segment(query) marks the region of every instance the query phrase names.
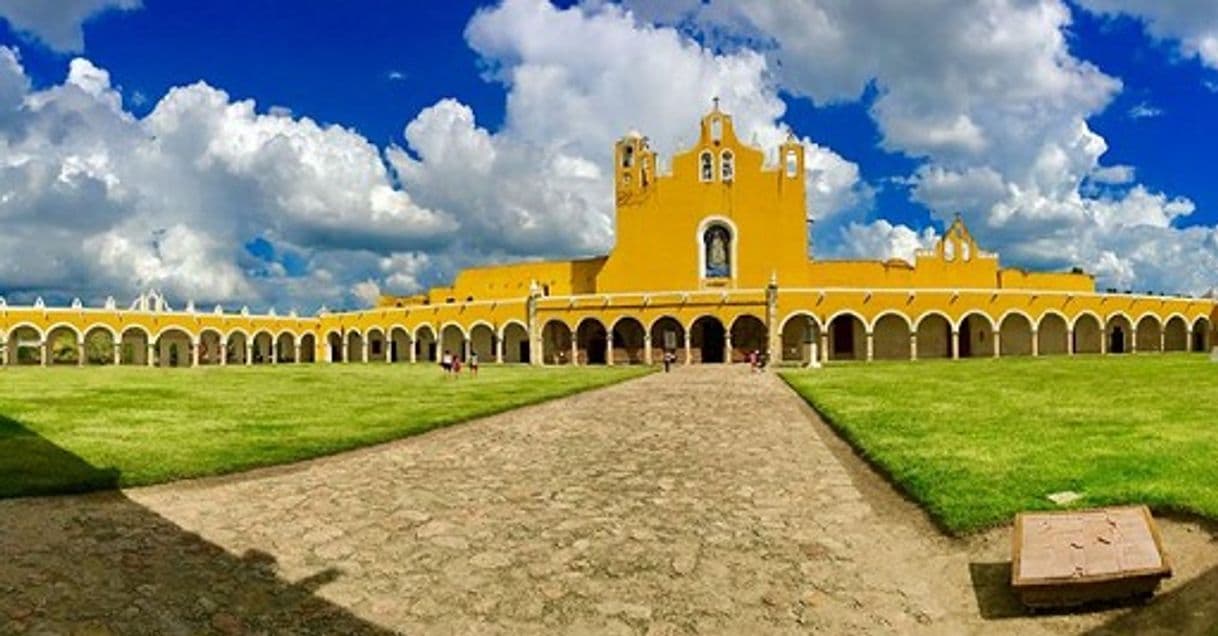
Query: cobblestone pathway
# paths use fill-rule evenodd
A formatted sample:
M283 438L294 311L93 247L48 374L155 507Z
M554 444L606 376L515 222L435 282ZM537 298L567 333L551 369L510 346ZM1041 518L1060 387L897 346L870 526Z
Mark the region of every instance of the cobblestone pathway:
M1168 545L1187 545L1200 556L1180 565L1172 590L1149 608L1018 619L1005 589L1009 531L1000 530L964 541L945 539L912 507L860 464L776 377L739 368L692 368L650 377L354 453L242 475L103 495L0 501L0 633L557 633L1073 633L1107 625L1115 631L1160 624L1203 605L1218 590L1217 547L1206 528L1182 521L1164 524Z

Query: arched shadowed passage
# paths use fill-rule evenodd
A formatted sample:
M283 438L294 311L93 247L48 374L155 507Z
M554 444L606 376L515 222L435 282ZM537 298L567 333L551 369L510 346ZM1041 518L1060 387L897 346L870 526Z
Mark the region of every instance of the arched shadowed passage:
M689 362L684 356L683 352L685 345L686 335L684 326L674 318L665 316L652 323L650 331L652 355L652 359L654 363L662 362L666 353L671 353L676 356L678 361Z
M430 326L424 325L416 329L415 336L416 359L421 362L437 362L439 359L439 349L436 335Z
M1189 350L1189 330L1186 322L1181 316L1174 316L1167 321L1164 330L1164 350L1171 352L1181 352Z
M363 335L357 331L351 331L347 333L346 344L345 359L347 363L357 362L366 362L365 352L365 341Z
M275 349L274 353L276 362L281 363L295 363L297 355L295 336L289 332L282 332L277 337L275 343Z
M9 332L7 350L8 364L18 366L36 366L41 364L45 351L41 332L29 326L21 326Z
M542 330L542 363L549 365L559 365L572 363L571 355L573 336L571 329L562 321L555 319L546 323Z
M911 330L909 321L902 316L890 313L880 317L873 327L873 357L877 359L900 360L910 360L912 351L911 346Z
M1000 325L1000 356L1031 356L1033 351L1033 342L1032 323L1023 314L1011 313L1004 317Z
M1074 351L1081 354L1100 354L1104 349L1104 331L1098 318L1090 314L1082 314L1075 319L1073 329Z
M459 360L465 361L467 354L467 340L465 332L457 325L451 324L441 328L440 339L440 348L442 353L447 353Z
M301 336L300 345L300 351L299 362L304 363L312 363L316 362L316 352L317 346L315 334L310 333L306 333Z
M495 357L496 337L493 329L488 325L482 323L473 326L470 330L470 347L472 353L476 353L481 363L488 363L494 361Z
M336 332L329 332L326 337L328 361L333 363L344 362L344 348L342 338L340 334Z
M731 338L730 362L738 363L747 361L750 353L755 352L759 354L763 353L767 350L768 331L763 321L758 317L748 314L739 316L733 321L730 332Z
M74 328L67 326L58 326L49 331L45 339L46 359L50 365L78 365L80 361L80 352L78 344L81 339L79 332Z
M952 358L953 327L947 318L938 314L930 314L922 317L919 321L917 327L917 355L918 359Z
M645 331L641 321L631 317L627 317L619 320L613 325L611 358L614 364L642 364L645 360Z
M84 338L84 349L85 363L89 365L100 366L112 365L115 361L115 355L116 348L113 334L106 328L99 326L86 330Z
M503 330L503 361L509 363L529 363L531 358L528 333L525 327L518 323L513 322L506 325Z
M389 351L386 339L383 331L378 328L372 328L367 331L368 362L384 362L388 360Z
M1211 345L1210 334L1211 330L1210 321L1205 318L1200 318L1195 321L1192 331L1192 351L1197 352L1204 352L1208 351Z
M156 357L155 366L166 368L188 367L193 365L193 344L190 334L181 329L174 328L163 331L157 338L154 349Z
M1131 351L1133 343L1132 326L1129 320L1121 315L1114 315L1109 317L1105 331L1105 336L1107 344L1107 352L1111 354L1123 354Z
M717 318L710 316L704 316L697 319L690 328L692 361L705 364L712 363L721 363L725 361L726 334L724 326Z
M224 355L224 351L222 335L218 332L210 329L206 329L200 334L199 353L199 365L219 365Z
M1070 339L1068 325L1064 317L1054 313L1048 313L1041 317L1037 330L1037 351L1039 355L1061 355L1069 353Z
M273 355L273 344L274 340L271 334L265 331L256 332L252 341L251 359L251 363L256 365L272 363Z
M813 360L814 347L819 346L820 327L818 323L812 316L805 314L797 314L788 318L782 326L781 339L781 360L786 361L796 361L804 365L810 364Z
M828 329L828 359L833 360L866 360L866 326L860 318L852 314L842 314L835 317L830 321Z
M1137 351L1142 352L1160 352L1162 349L1162 329L1160 321L1154 315L1148 315L1143 317L1138 321L1136 329Z
M607 349L608 343L607 332L603 324L598 320L588 317L579 323L576 334L579 363L588 364L605 364L607 360Z
M991 322L985 315L975 312L967 315L963 318L958 329L959 343L959 357L963 358L974 357L992 357L994 353L994 332Z
M140 328L128 328L121 333L120 340L120 365L143 366L148 365L149 346L150 342L149 335Z
M394 327L390 330L389 341L389 360L392 362L406 362L410 361L411 347L413 346L409 332L404 327Z

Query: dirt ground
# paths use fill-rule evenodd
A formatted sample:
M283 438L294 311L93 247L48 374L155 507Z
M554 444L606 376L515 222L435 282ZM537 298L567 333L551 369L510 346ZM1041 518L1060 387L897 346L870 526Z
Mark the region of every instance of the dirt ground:
M1152 602L1056 615L1026 615L1008 593L1010 534L1008 527L959 541L943 536L920 511L867 468L778 378L740 367L683 368L369 449L285 467L116 493L0 501L0 633L160 634L345 633L511 634L858 633L946 634L1212 633L1218 623L1218 526L1168 518L1160 526L1176 573Z

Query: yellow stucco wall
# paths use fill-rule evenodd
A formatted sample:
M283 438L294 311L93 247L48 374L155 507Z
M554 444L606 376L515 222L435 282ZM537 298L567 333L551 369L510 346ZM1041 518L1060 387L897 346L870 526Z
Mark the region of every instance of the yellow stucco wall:
M616 244L608 255L568 261L529 262L471 268L460 273L451 285L408 297L382 297L376 308L309 317L0 306L0 364L66 359L62 344L51 346L56 334L69 333L79 341L103 331L123 345L148 347L130 363L237 364L277 361L433 361L446 350L459 355L477 354L484 360L543 363L657 363L669 344L680 361L743 360L750 350L768 351L776 359L808 361L814 344L821 359L915 358L990 355L1035 355L1208 349L1213 341L1218 305L1210 299L1095 293L1093 277L1083 273L1029 272L1001 267L998 255L982 251L959 218L936 245L906 261L818 260L808 255L802 146L791 138L767 154L738 140L729 116L714 109L700 121L696 144L672 158L670 171L661 174L658 158L641 135L629 134L614 146ZM718 225L727 233L727 275L709 275L706 229Z

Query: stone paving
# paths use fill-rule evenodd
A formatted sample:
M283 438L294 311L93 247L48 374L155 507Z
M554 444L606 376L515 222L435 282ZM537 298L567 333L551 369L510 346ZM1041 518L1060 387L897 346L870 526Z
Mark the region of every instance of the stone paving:
M1211 526L1171 521L1164 523L1165 542L1189 549L1166 593L1149 606L1045 617L1024 617L1007 594L1009 530L1002 529L965 540L947 539L853 455L778 378L734 366L681 369L385 445L286 467L114 494L0 501L0 633L162 634L325 633L529 634L536 633L673 634L698 633L1068 633L1164 629L1164 633L1199 632L1218 621L1218 549Z

